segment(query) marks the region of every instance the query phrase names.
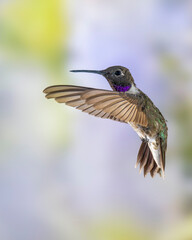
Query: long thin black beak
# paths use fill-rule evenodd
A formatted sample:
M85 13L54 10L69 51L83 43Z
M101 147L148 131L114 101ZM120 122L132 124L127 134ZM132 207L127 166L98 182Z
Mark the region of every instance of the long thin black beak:
M103 71L93 70L70 70L70 72L80 72L93 73L102 75L105 73Z

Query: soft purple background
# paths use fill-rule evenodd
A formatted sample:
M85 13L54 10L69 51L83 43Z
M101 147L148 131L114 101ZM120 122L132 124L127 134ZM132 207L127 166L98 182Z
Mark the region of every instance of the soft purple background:
M34 56L32 45L25 45L18 36L28 34L31 29L25 26L18 35L17 18L12 21L13 14L3 17L5 25L0 26L0 32L4 38L1 42L0 67L1 88L0 93L1 138L0 189L0 240L30 240L34 239L59 240L83 240L90 239L105 240L144 239L183 240L192 238L192 176L191 172L192 144L192 110L192 86L191 82L192 72L192 1L152 0L141 1L121 0L117 1L85 0L73 0L57 2L61 6L53 13L53 19L47 15L51 23L47 26L54 29L51 24L60 13L61 26L66 27L65 32L60 38L61 46L57 41L59 53L57 61L49 64L50 55L43 52L44 43ZM71 69L103 69L113 65L121 65L129 68L137 84L154 102L168 121L169 132L166 171L164 180L157 176L153 179L148 176L144 178L134 166L141 141L137 135L128 125L108 120L99 119L44 98L42 90L49 85L58 84L69 84L110 89L106 80L101 76L82 73L77 74L67 73ZM44 1L34 2L34 8L30 8L33 28L37 29L33 23L37 18L34 10L39 8ZM17 3L0 1L0 8L8 4L8 7L17 9ZM25 12L25 4L19 0L21 13L15 16L22 16ZM43 40L47 43L55 35L54 31ZM30 41L34 45L40 31ZM42 7L42 15L46 10ZM21 21L19 26L26 23Z

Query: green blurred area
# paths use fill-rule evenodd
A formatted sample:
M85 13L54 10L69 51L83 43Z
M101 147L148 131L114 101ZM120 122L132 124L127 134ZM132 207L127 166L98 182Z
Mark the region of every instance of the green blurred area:
M172 54L163 53L160 58L160 65L163 71L170 80L170 85L171 89L175 92L174 106L170 108L170 113L174 118L177 124L178 128L178 137L176 141L177 145L175 149L177 155L181 156L183 161L183 168L186 176L191 176L192 168L192 113L191 108L192 110L191 91L191 80L192 74L191 69L188 68L185 61L183 61L176 56Z
M66 5L65 1L55 0L56 1L50 0L15 0L17 1L12 1L2 4L0 11L0 47L2 53L14 58L16 57L20 59L28 57L27 58L46 64L48 68L55 69L59 71L62 66L63 62L66 58L66 48L68 32L67 10L62 6Z
M90 239L97 240L99 239L104 240L125 240L129 239L134 240L148 240L153 239L153 232L149 233L143 228L142 227L137 225L130 221L124 220L123 222L123 217L118 218L118 217L115 219L111 218L107 219L101 219L99 223L97 223L88 230Z

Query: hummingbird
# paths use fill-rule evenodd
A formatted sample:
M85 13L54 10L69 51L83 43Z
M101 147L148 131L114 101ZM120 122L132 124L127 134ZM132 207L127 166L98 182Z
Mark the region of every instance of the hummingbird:
M113 66L103 70L72 70L69 72L81 72L99 74L105 77L109 84L112 90L108 90L70 85L56 85L48 87L43 91L48 99L53 98L59 103L64 103L69 106L73 107L94 116L106 119L110 119L116 121L128 124L136 131L142 142L138 153L135 167L140 166L140 172L143 170L145 177L149 172L152 178L157 174L164 178L165 164L165 157L167 146L167 139L168 129L166 123L166 121L158 108L153 103L149 97L138 88L137 88L129 69L121 66Z

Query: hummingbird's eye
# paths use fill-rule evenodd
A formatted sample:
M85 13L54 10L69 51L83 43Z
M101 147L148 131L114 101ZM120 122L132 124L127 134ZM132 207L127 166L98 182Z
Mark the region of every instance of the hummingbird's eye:
M116 70L114 74L117 76L118 76L122 75L122 71L120 70Z

